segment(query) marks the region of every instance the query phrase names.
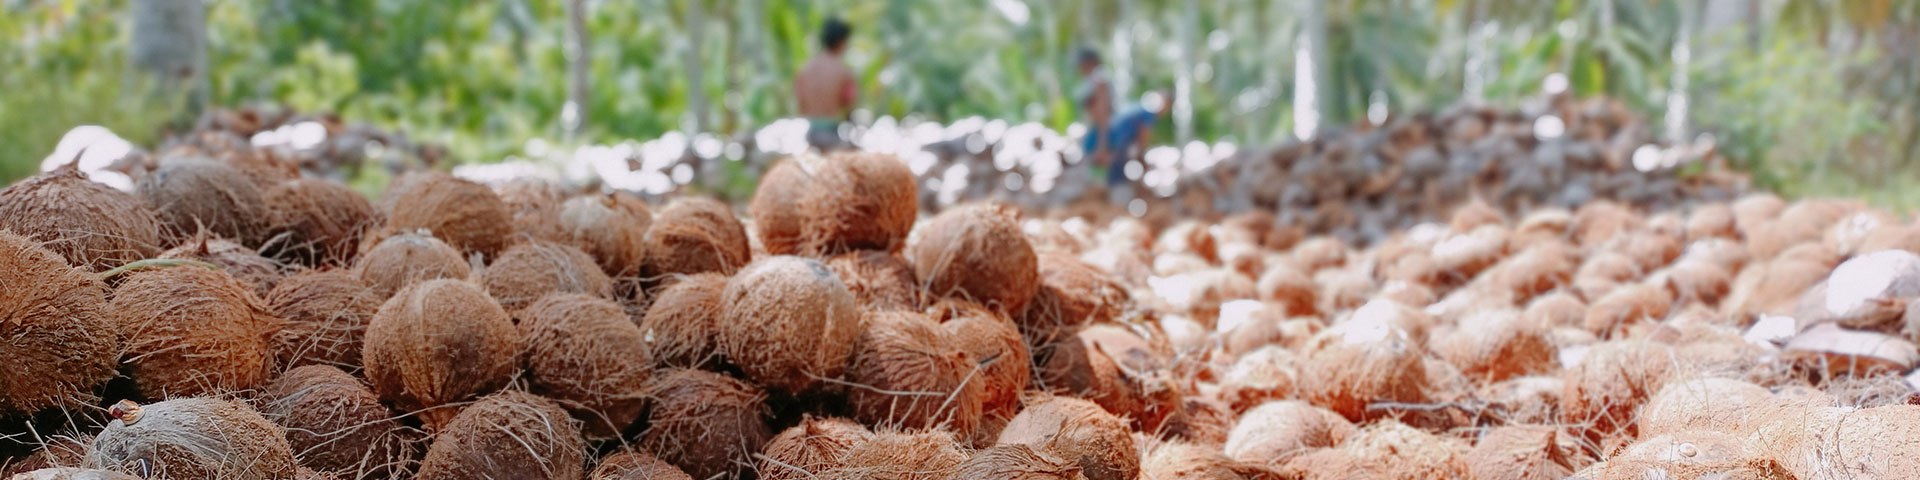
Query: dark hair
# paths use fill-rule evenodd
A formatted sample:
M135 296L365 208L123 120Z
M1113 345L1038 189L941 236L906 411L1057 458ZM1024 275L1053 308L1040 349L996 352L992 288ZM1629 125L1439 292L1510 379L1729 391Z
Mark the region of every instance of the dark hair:
M1102 59L1100 53L1091 47L1083 46L1076 51L1075 57L1077 60L1077 64L1082 66L1101 63Z
M822 46L828 49L837 49L843 46L852 33L852 27L839 17L830 17L823 22L820 38Z

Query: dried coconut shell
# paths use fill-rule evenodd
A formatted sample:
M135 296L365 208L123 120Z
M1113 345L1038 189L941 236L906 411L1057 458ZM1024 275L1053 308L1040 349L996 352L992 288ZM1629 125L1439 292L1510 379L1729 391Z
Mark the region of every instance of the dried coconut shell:
M1753 193L1742 197L1729 204L1735 219L1736 226L1743 236L1750 236L1762 225L1771 221L1778 217L1786 205L1780 197L1771 193Z
M139 198L86 179L75 163L26 178L0 191L0 228L28 238L65 258L68 264L98 271L104 271L158 254L163 245L158 218Z
M22 472L9 478L13 480L139 480L141 478L124 473L106 470L99 470L65 467L67 468L48 468Z
M11 365L0 374L0 417L27 416L49 408L76 409L97 403L93 388L115 376L122 344L114 317L108 316L107 289L101 280L83 267L71 267L62 257L24 237L0 230L0 271L14 272L5 279L5 294L0 296L0 337L8 340L0 345L0 358L6 358Z
M543 479L554 480L582 478L585 474L586 448L579 426L559 404L539 396L514 390L507 390L483 398L464 409L437 435L414 479L423 480L490 478Z
M1265 403L1242 414L1227 438L1223 452L1235 461L1278 468L1296 457L1315 449L1333 447L1344 442L1355 433L1354 425L1338 414L1297 400L1285 400Z
M972 300L1009 316L1025 311L1040 285L1038 258L1018 226L1018 212L1011 206L976 204L947 209L923 226L919 240L907 253L923 286L923 296L934 297L955 296Z
M1540 243L1503 260L1485 274L1499 288L1513 292L1514 297L1523 301L1570 284L1580 264L1579 254L1569 245L1558 241Z
M1633 259L1616 252L1602 252L1589 257L1576 272L1573 278L1573 289L1585 300L1591 302L1596 301L1610 292L1619 285L1639 278L1644 272Z
M693 480L690 475L644 451L628 449L613 454L601 459L598 465L587 478L594 480ZM762 479L771 480L770 477L762 476Z
M1861 255L1848 260L1836 267L1823 283L1825 288L1810 289L1802 304L1812 303L1812 308L1802 308L1797 317L1802 330L1813 323L1832 322L1847 328L1877 331L1897 335L1904 325L1901 318L1909 301L1920 296L1920 255L1902 250L1886 250Z
M1299 268L1308 272L1317 272L1321 269L1345 265L1348 259L1350 251L1347 245L1337 239L1323 236L1308 239L1296 245L1290 253L1293 264Z
M826 265L836 273L865 308L872 310L917 310L920 302L918 298L918 282L912 265L898 255L876 250L860 250L833 256L825 261Z
M1196 221L1189 220L1177 223L1162 232L1154 245L1154 252L1160 256L1177 253L1192 255L1201 259L1210 264L1219 263L1218 242L1207 225Z
M144 405L123 401L111 411L115 418L95 438L86 460L87 465L152 478L291 478L296 469L293 453L281 429L247 405L217 398L182 398Z
M751 251L744 227L725 204L706 198L682 197L670 203L654 216L645 236L647 256L643 268L643 276L655 279L671 275L687 275L704 272L716 272L726 275L732 275L751 261Z
M556 181L538 177L527 176L514 178L492 186L494 192L506 206L513 218L514 234L531 238L545 238L559 240L561 229L557 222L560 205L566 200L567 194Z
M446 278L463 279L470 275L472 266L453 248L435 237L424 235L403 233L383 238L361 256L354 268L356 275L371 288L376 296L383 301L404 287L423 281Z
M558 402L584 425L584 432L590 440L616 437L639 417L644 404L644 392L653 364L645 349L633 348L645 342L645 336L618 304L605 299L582 294L557 293L547 295L518 313L518 328L526 349L524 359L530 391Z
M202 230L249 245L256 245L265 240L270 214L259 187L237 169L215 161L196 158L163 159L158 169L141 178L136 187L136 193L161 222L163 236L169 245L182 243Z
M776 255L793 255L802 253L801 246L804 240L805 217L799 210L800 199L812 188L812 174L805 169L797 159L787 158L776 162L760 179L749 207L749 212L758 227L756 233L769 254Z
M701 368L719 363L721 354L719 340L714 336L722 310L722 294L728 282L727 277L711 272L688 276L666 287L658 293L641 318L639 326L652 360L661 366L687 368Z
M1908 225L1882 225L1868 232L1859 242L1856 248L1857 252L1872 252L1897 249L1911 252L1920 253L1920 226Z
M263 191L263 199L270 213L266 232L267 238L260 246L263 254L282 262L315 267L351 265L357 256L365 232L378 224L378 213L365 197L342 184L318 179L299 179L279 183Z
M1655 276L1663 278L1665 287L1670 293L1675 301L1684 304L1696 303L1710 307L1715 306L1731 291L1732 276L1723 268L1715 264L1702 261L1683 260L1660 272L1656 272Z
M163 253L157 258L200 261L214 265L249 287L255 295L265 297L284 276L274 262L259 255L253 250L232 241L209 237L203 232L179 246Z
M1236 419L1233 410L1224 403L1198 395L1191 395L1181 400L1181 411L1170 416L1164 427L1162 434L1166 438L1217 447L1224 445Z
M649 428L639 437L639 446L696 478L732 477L740 475L753 465L752 455L761 451L773 434L765 420L770 414L765 403L766 393L754 385L716 373L696 370L674 369L655 373L645 396L652 402L647 421Z
M1587 246L1597 246L1605 243L1620 233L1641 229L1645 223L1642 217L1620 204L1605 200L1586 203L1575 212L1570 234L1578 245Z
M1232 460L1215 448L1177 442L1161 443L1150 449L1143 460L1142 473L1144 478L1175 480L1239 480L1245 478L1271 478L1279 476L1277 472L1262 466L1248 465Z
M613 299L613 283L589 255L570 245L540 241L531 241L514 245L500 253L499 257L477 275L477 281L486 288L487 292L509 312L517 312L544 297L556 293L578 293L605 299Z
M1261 301L1274 302L1284 307L1284 314L1288 316L1305 316L1318 315L1318 292L1312 278L1303 272L1285 264L1273 266L1258 277L1256 288Z
M105 311L123 335L125 350L122 355L141 393L148 398L174 398L256 388L266 382L275 365L269 337L281 324L245 286L225 273L195 266L176 266L132 273L119 285Z
M1027 445L1060 458L1078 462L1084 475L1090 480L1130 480L1138 477L1140 466L1140 452L1124 421L1091 402L1067 397L1041 397L1030 400L1026 408L1011 421L1001 435L998 443Z
M0 462L0 475L11 479L16 475L46 469L72 468L84 465L92 445L94 437L90 434L76 434L72 435L56 435L39 440L40 447L36 449L28 456L8 462Z
M765 388L786 393L799 393L811 390L824 379L837 378L849 368L862 329L860 312L852 295L832 271L816 260L786 256L765 258L748 266L730 280L722 293L722 314L718 323L722 349L730 361Z
M493 191L482 185L449 175L436 173L427 175L394 197L393 208L386 221L386 228L396 231L425 230L465 254L478 254L487 259L492 259L508 245L512 234L513 218L506 204Z
M759 478L763 480L803 480L839 467L854 448L872 439L875 435L865 427L844 418L819 418L807 415L796 425L773 437L766 445L764 456L757 461Z
M1728 297L1722 302L1722 311L1731 315L1746 316L1758 313L1788 313L1802 293L1817 284L1830 273L1831 267L1814 262L1791 260L1777 260L1750 267L1736 278Z
M280 367L288 369L310 365L331 365L347 370L359 371L365 332L382 302L368 286L348 270L307 270L289 277L267 294L265 302L269 310L285 322L272 336L274 355Z
M357 479L389 478L405 475L419 459L419 439L382 405L379 398L360 380L335 367L324 365L310 365L290 370L267 387L260 403L263 417L286 429L286 438L301 466Z
M814 169L812 181L799 193L798 209L802 217L802 250L813 255L826 256L862 249L897 252L903 248L918 212L916 177L903 160L891 154L871 153L840 153L832 155Z
M1821 324L1800 332L1782 350L1781 359L1817 372L1824 378L1844 376L1870 376L1878 373L1907 371L1920 363L1920 348L1901 338L1870 332L1845 330L1831 324Z
M442 279L423 282L404 288L381 306L367 329L363 351L364 373L376 393L396 408L405 411L425 410L419 414L429 430L437 431L453 420L458 411L447 406L501 389L519 371L523 339L510 318L479 286L463 281Z
M850 387L847 395L856 419L864 424L886 428L910 430L941 428L951 431L963 438L969 438L979 426L987 381L978 377L985 372L970 352L956 347L938 325L924 315L911 312L874 312L867 316L863 330L854 345L854 353L846 374Z

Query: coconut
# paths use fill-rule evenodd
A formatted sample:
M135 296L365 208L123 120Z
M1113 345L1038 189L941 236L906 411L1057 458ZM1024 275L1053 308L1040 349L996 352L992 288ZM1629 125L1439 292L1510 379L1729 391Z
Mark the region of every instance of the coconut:
M1078 348L1056 346L1042 365L1042 383L1053 388L1063 387L1095 402L1110 412L1130 418L1136 429L1142 431L1157 431L1168 416L1179 410L1179 400L1184 390L1170 367L1171 347L1158 338L1151 340L1116 325L1095 325L1084 328L1076 335L1080 342Z
M493 186L492 189L505 205L512 216L514 226L513 230L516 234L533 238L546 238L556 240L567 240L558 221L560 206L567 198L566 192L554 181L537 177L518 177Z
M1589 438L1623 433L1630 436L1636 432L1635 413L1642 404L1665 384L1670 371L1674 368L1671 348L1663 344L1641 341L1612 341L1591 346L1577 364L1569 367L1563 373L1564 387L1560 401L1562 422L1573 425Z
M1257 290L1261 301L1274 302L1284 306L1285 316L1312 316L1320 313L1317 309L1317 290L1312 278L1303 272L1288 265L1275 265L1259 276L1257 283Z
M1575 214L1571 234L1576 243L1583 246L1598 246L1604 244L1618 234L1640 229L1646 223L1640 216L1627 208L1616 203L1602 200L1588 203L1580 207Z
M1001 205L970 205L950 209L937 216L926 225L919 240L908 252L927 297L956 296L972 300L1009 316L1024 312L1039 286L1040 276L1037 257L1017 225L1017 212L1012 207Z
M918 194L914 174L903 161L891 154L867 153L836 153L814 169L813 177L798 194L798 209L802 219L802 251L815 255L826 256L862 249L898 252L904 245L918 212Z
M1898 334L1904 325L1901 317L1911 299L1920 296L1920 255L1902 250L1885 250L1855 257L1837 266L1824 282L1825 287L1808 291L1823 293L1803 300L1802 305L1812 304L1812 308L1804 308L1796 315L1802 330L1813 323L1834 322L1843 327Z
M1032 345L1044 344L1086 324L1110 323L1119 319L1130 306L1131 301L1125 287L1115 281L1112 275L1074 257L1055 253L1047 253L1038 258L1039 287L1033 299L1025 310L1014 315L1022 333Z
M754 385L719 374L698 370L675 369L656 372L648 387L646 396L653 404L648 413L648 428L639 438L639 446L696 478L737 477L753 464L750 456L761 451L773 434L765 421L769 413L764 401L766 394Z
M219 236L249 245L257 245L265 239L271 214L259 188L246 176L233 167L210 160L195 158L163 158L157 170L149 173L138 182L135 192L161 222L162 231L169 244L180 244L203 229Z
M254 294L260 296L266 296L284 276L277 265L246 247L230 241L207 237L204 231L180 246L162 253L158 258L201 261L214 265L249 287Z
M359 371L366 328L381 305L381 301L365 283L347 270L308 270L294 275L279 283L266 297L265 302L272 313L285 322L272 336L274 356L281 368L292 368L310 365L332 365L348 370Z
M720 342L729 361L738 366L757 383L768 389L795 394L810 390L824 379L837 378L847 369L861 331L861 314L852 295L833 272L816 260L787 256L775 256L755 262L730 279L722 293L722 313L718 323Z
M1555 292L1537 297L1528 304L1523 316L1533 323L1548 327L1563 327L1583 324L1585 319L1586 304L1577 297L1571 294L1563 292Z
M554 293L578 293L609 299L613 297L613 283L600 269L591 257L572 246L541 241L530 241L513 246L500 254L499 258L480 272L478 281L486 287L488 293L510 312L515 312L530 305L541 298Z
M725 205L712 200L697 198L683 198L670 204L658 214L647 232L646 241L648 256L643 270L646 277L655 278L676 274L684 275L705 272L716 272L731 276L749 261L751 252L742 226Z
M966 478L1020 480L1062 480L1085 479L1077 462L1069 461L1038 451L1027 445L1001 445L978 451L959 466L953 478ZM1170 479L1179 477L1151 477Z
M693 480L690 475L644 451L628 449L610 455L600 460L599 464L588 477L593 480ZM769 478L762 475L762 479Z
M1524 301L1569 284L1579 267L1579 253L1563 242L1554 241L1540 243L1506 259L1492 268L1486 275L1498 288L1512 292L1516 299Z
M542 298L518 313L518 327L526 347L525 361L530 391L558 401L585 425L584 430L589 439L613 438L637 419L644 404L642 395L653 364L644 349L632 348L645 342L645 336L619 305L611 301L582 294L556 293Z
M360 280L372 288L376 297L385 300L404 287L423 281L446 278L463 279L470 275L471 267L459 252L440 240L431 236L405 233L384 238L360 257L354 269Z
M1776 452L1763 450L1725 433L1706 431L1689 431L1651 437L1629 446L1608 460L1602 478L1617 479L1652 478L1729 478L1783 480L1797 478L1770 457Z
M1388 412L1371 409L1370 405L1380 402L1418 403L1423 401L1428 379L1419 364L1421 352L1405 330L1382 318L1356 315L1354 319L1337 324L1315 336L1306 347L1306 360L1302 366L1301 396L1314 404L1334 411L1353 421L1380 417Z
M1145 456L1142 466L1143 478L1175 480L1228 480L1277 478L1279 473L1271 468L1234 461L1215 448L1180 442L1167 442L1153 447Z
M967 460L967 456L958 449L951 434L940 431L930 431L921 433L882 433L854 446L840 466L816 476L828 480L940 480L953 478L961 464Z
M1029 402L1028 406L1010 422L1002 432L998 443L1027 445L1069 461L1077 461L1088 480L1130 480L1138 477L1140 461L1139 451L1134 440L1128 432L1127 423L1091 402L1067 397L1038 397Z
M1269 401L1242 414L1227 437L1224 449L1226 455L1237 461L1273 467L1284 465L1291 459L1312 449L1331 447L1343 442L1354 433L1355 426L1337 413L1296 400Z
M1185 303L1176 307L1185 307L1185 313L1204 325L1212 325L1216 323L1222 304L1235 300L1252 299L1259 297L1255 279L1237 271L1226 269L1209 268L1204 270L1172 277L1171 283L1186 287Z
M1507 223L1505 216L1499 211L1488 204L1478 196L1474 196L1470 201L1455 209L1449 219L1449 227L1455 232L1468 232L1482 226L1494 225L1501 226Z
M606 274L616 278L637 276L641 274L646 252L646 234L652 222L652 212L641 199L622 193L609 193L602 195L582 196L566 201L560 208L557 222L561 239L572 243L596 260L599 267Z
M1518 425L1493 428L1482 435L1477 443L1464 458L1470 478L1482 479L1541 480L1557 480L1571 476L1575 469L1577 453L1561 446L1561 441L1565 434L1555 427L1540 425Z
M1751 194L1740 198L1730 204L1737 228L1743 236L1750 236L1762 225L1778 217L1785 206L1785 202L1776 195L1764 192Z
M127 343L123 356L141 393L148 398L173 398L255 388L268 380L274 361L268 336L279 328L279 322L244 285L225 273L191 265L134 272L120 284L106 310Z
M1529 424L1534 425L1554 423L1559 420L1558 403L1562 392L1565 388L1565 382L1557 376L1527 376L1513 378L1481 388L1475 397L1486 402L1489 410L1498 412L1497 416L1505 419L1506 424Z
M1855 250L1859 252L1873 252L1896 249L1920 253L1920 226L1908 225L1882 225L1869 231L1860 241Z
M478 254L490 260L508 245L513 226L513 217L506 204L493 192L485 186L444 174L434 173L420 179L417 183L399 192L395 198L392 211L386 222L386 227L396 231L425 230L465 254Z
M1781 408L1762 413L1762 424L1746 433L1744 440L1754 450L1769 453L1793 478L1904 478L1920 470L1920 464L1908 452L1920 439L1920 406L1895 405L1875 408Z
M1336 449L1322 450L1296 457L1282 468L1281 474L1289 478L1321 479L1326 478L1441 479L1469 478L1464 449L1431 434L1392 420L1385 420L1366 426Z
M859 250L834 256L826 260L826 265L837 274L864 307L874 310L918 310L919 301L917 297L918 285L912 265L898 255L875 250Z
M1585 329L1604 338L1614 336L1638 323L1647 322L1658 322L1667 316L1674 300L1663 286L1637 283L1618 288L1592 303L1582 323Z
M1722 378L1708 377L1668 384L1651 397L1642 409L1638 420L1640 435L1645 437L1685 431L1704 430L1731 432L1748 423L1748 417L1762 408L1775 403L1774 396L1766 389L1745 381Z
M799 424L789 428L771 439L766 445L764 455L759 457L758 472L760 480L798 480L811 478L841 465L853 448L873 438L874 434L858 423L842 418L817 418L806 414Z
M380 402L380 398L358 379L332 366L310 365L291 370L269 385L259 403L263 417L286 429L286 438L301 466L350 478L392 478L406 475L418 458L417 440Z
M1751 274L1743 272L1735 281L1728 296L1722 303L1723 312L1733 315L1746 316L1757 313L1789 314L1803 293L1829 275L1831 266L1809 261L1781 259L1750 268Z
M459 412L450 405L500 389L519 371L523 340L509 316L478 286L462 280L431 280L406 287L380 307L367 328L363 350L365 376L384 400L402 411L424 410L419 413L429 430L439 430Z
M10 461L0 461L0 476L13 479L15 475L43 469L70 468L84 465L94 438L91 434L76 434L74 435L57 435L50 437L36 439L40 445L33 453L23 458ZM32 445L36 441L28 441L27 445Z
M11 365L0 373L0 417L27 416L47 408L76 409L96 403L94 387L115 376L122 341L114 334L119 330L107 302L107 288L97 277L83 268L70 267L59 255L24 237L0 230L0 271L15 272L4 278L5 294L0 296L0 337L8 340L0 344L0 358L6 358Z
M982 415L978 426L968 440L977 447L991 444L1005 423L1018 413L1020 406L1020 395L1026 390L1031 378L1032 359L1028 347L1009 321L993 316L969 315L955 318L942 324L944 342L965 353L981 365L976 373L969 367L968 372L975 377L971 382L982 384Z
M135 197L87 179L74 162L71 167L60 168L24 179L0 191L0 228L28 238L63 256L68 264L100 271L156 255L162 243L159 222L154 213Z
M29 471L25 471L10 477L14 480L141 480L138 477L115 471L74 468L48 468Z
M1491 310L1471 313L1461 319L1458 330L1436 342L1435 352L1469 378L1482 385L1498 382L1513 377L1547 372L1556 368L1556 351L1549 340L1546 327L1527 318L1513 310Z
M1820 324L1801 332L1790 340L1782 350L1780 358L1817 375L1817 379L1849 376L1864 377L1887 373L1907 371L1920 364L1920 348L1901 338L1871 332L1844 330L1832 324Z
M1210 264L1218 264L1220 259L1217 240L1206 225L1197 221L1187 220L1175 224L1163 231L1154 245L1154 251L1159 257L1177 253L1195 256Z
M1295 246L1291 253L1291 261L1299 268L1308 272L1317 272L1323 268L1336 267L1346 264L1349 254L1348 245L1335 238L1321 236L1308 239Z
M196 397L176 399L145 405L123 400L108 411L114 418L96 437L87 459L88 465L151 478L290 478L296 473L295 458L282 429L245 404L214 398Z
M1231 408L1224 403L1199 395L1191 395L1181 400L1180 411L1169 417L1161 433L1165 438L1218 447L1225 443L1235 420L1235 414Z
M801 254L807 220L798 207L803 196L811 189L813 176L797 159L787 158L777 162L761 177L748 210L757 225L757 235L769 254L779 255Z
M1697 240L1714 237L1737 239L1739 234L1735 214L1732 208L1724 204L1703 204L1695 208L1687 218L1684 229L1686 238L1690 240Z
M1710 307L1718 305L1721 299L1725 297L1731 288L1732 276L1723 268L1718 265L1704 261L1684 260L1655 275L1665 278L1664 285L1674 300L1682 304L1695 303Z
M261 246L263 253L282 262L316 267L350 265L356 257L364 232L378 223L378 214L366 198L342 184L316 179L301 179L280 183L264 191L263 199L270 212L266 238Z
M1634 260L1620 253L1608 251L1596 254L1588 258L1574 274L1572 286L1579 295L1589 302L1597 301L1619 285L1639 278L1644 272Z
M876 312L869 315L855 345L852 363L847 370L848 382L857 385L849 389L847 398L856 418L864 424L910 430L943 427L967 439L979 426L987 381L978 377L985 372L969 351L956 347L939 326L922 314L911 312Z
M716 273L702 273L689 276L668 286L659 293L641 318L639 325L651 358L661 366L689 368L699 368L717 361L719 354L719 341L714 335L722 309L721 305L722 293L729 279Z
M1431 258L1442 279L1452 284L1460 284L1474 278L1506 256L1508 231L1500 225L1486 225L1470 231L1444 237L1432 247Z
M1220 379L1220 396L1234 411L1243 412L1267 401L1294 397L1298 387L1298 365L1302 362L1292 351L1276 346L1267 346L1259 348L1240 356Z
M578 479L583 477L586 463L586 446L577 423L554 401L524 392L509 390L487 396L461 410L435 439L414 478L421 480L491 478L542 479Z
M1677 262L1698 261L1714 264L1731 273L1741 272L1748 264L1750 257L1744 245L1736 241L1720 238L1711 238L1690 243Z

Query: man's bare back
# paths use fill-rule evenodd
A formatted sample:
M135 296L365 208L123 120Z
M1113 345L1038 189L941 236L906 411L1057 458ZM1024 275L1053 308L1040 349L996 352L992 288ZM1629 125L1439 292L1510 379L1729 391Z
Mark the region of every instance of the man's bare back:
M795 90L799 113L805 117L817 119L844 119L853 106L855 80L853 70L837 55L824 52L815 56L805 64L795 80Z

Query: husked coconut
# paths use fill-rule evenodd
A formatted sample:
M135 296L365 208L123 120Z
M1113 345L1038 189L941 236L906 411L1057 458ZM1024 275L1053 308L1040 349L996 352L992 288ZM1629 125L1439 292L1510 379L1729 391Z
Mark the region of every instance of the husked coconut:
M462 411L436 436L415 478L421 480L445 480L480 478L505 478L558 480L582 478L585 472L586 446L579 427L555 401L511 389L482 398Z
M936 216L920 230L920 239L907 252L928 297L956 296L967 298L1009 315L1024 312L1040 284L1038 258L1017 224L1018 211L1006 205L969 205L949 209Z
M1077 462L1088 480L1130 480L1138 477L1140 469L1140 451L1129 432L1126 422L1088 401L1065 397L1046 397L1031 399L1025 409L1011 420L997 442L1002 445L1026 445L1068 461Z
M837 378L849 368L862 327L861 313L851 293L832 271L816 260L787 256L775 256L755 262L730 279L722 293L718 336L726 358L762 386L773 390L796 394L811 390L825 378Z

